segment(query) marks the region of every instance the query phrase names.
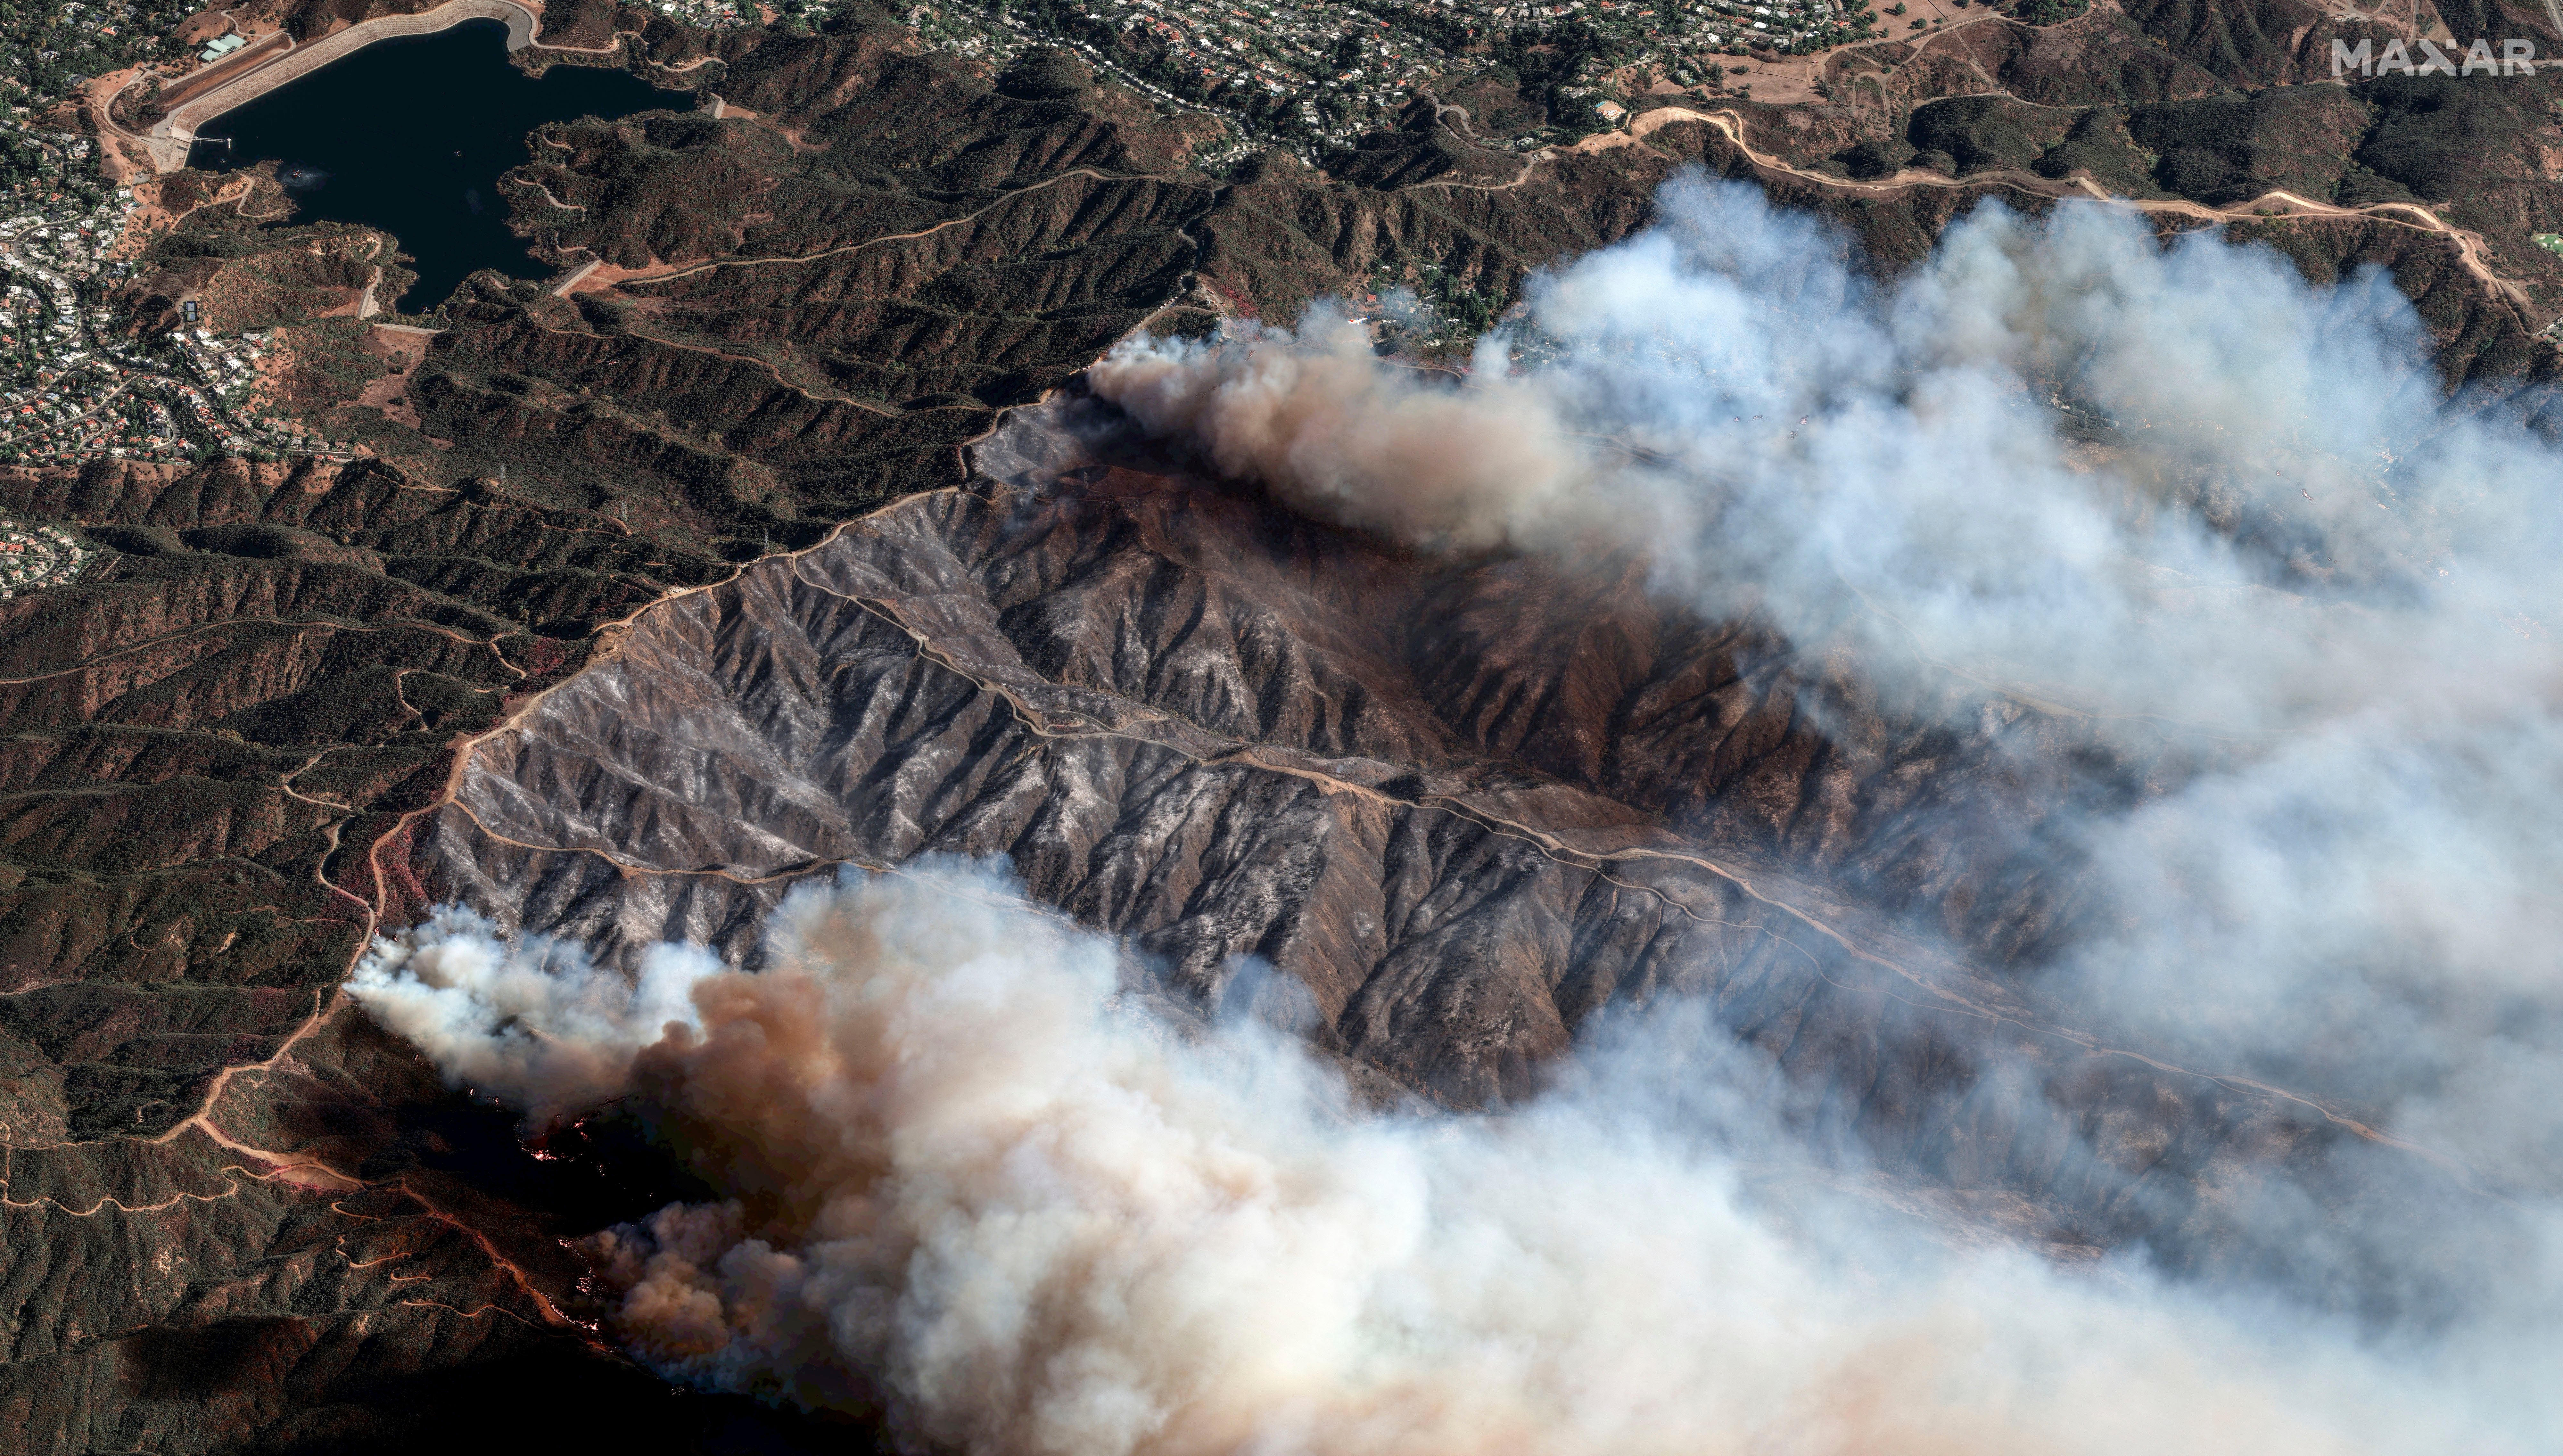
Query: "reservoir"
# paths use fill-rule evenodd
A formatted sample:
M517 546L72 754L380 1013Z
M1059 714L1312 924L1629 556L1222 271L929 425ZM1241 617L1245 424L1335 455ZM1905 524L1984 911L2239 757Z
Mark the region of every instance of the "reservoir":
M223 172L274 160L302 220L338 220L382 228L414 259L419 282L402 298L380 303L413 313L435 309L473 272L486 268L528 280L548 275L506 225L507 209L495 185L502 172L528 161L527 134L542 123L587 115L613 119L649 109L694 107L691 94L657 90L625 72L556 65L538 82L508 63L502 23L476 19L432 35L384 39L202 124L190 165Z

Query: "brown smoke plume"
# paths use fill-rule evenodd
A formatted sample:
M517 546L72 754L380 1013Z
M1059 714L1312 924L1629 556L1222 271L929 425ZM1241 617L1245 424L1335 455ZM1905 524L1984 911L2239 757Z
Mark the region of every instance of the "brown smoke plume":
M1144 423L1314 512L1428 544L1557 549L1594 535L1653 560L1662 587L1716 618L1750 607L1787 640L1878 682L1960 680L2128 736L2213 728L2218 755L2022 848L2091 904L2037 989L2132 1045L2291 1079L2419 1129L2517 1189L2517 1236L2480 1250L2447 1229L2380 1226L2370 1246L2305 1246L2305 1266L2342 1286L2463 1265L2462 1295L2411 1326L2352 1333L2304 1304L2177 1284L2128 1261L2070 1276L2017 1251L1950 1252L1853 1203L1810 1195L1782 1219L1745 1193L1740 1168L1804 1163L1792 1136L1740 1112L1709 1128L1645 1089L1723 1075L1674 1005L1578 1054L1583 1083L1491 1121L1356 1115L1322 1069L1257 1026L1182 1030L1127 999L1116 949L1025 909L985 876L849 881L778 912L769 972L745 977L669 946L630 985L562 945L504 946L459 912L379 947L350 990L462 1082L546 1116L626 1092L658 1107L726 1201L669 1210L598 1245L624 1339L682 1378L884 1412L916 1444L995 1456L2031 1453L2539 1451L2563 1425L2556 1361L2555 1089L2563 1086L2563 730L2551 613L2563 609L2557 453L2501 419L2443 410L2418 349L2422 325L2380 275L2313 291L2276 258L2204 240L2166 248L2125 219L2067 207L2043 224L1979 213L1905 284L1864 294L1822 237L1735 191L1673 188L1664 228L1561 270L1533 292L1563 361L1516 378L1494 344L1459 392L1378 365L1339 319L1202 345L1133 341L1094 368L1095 387Z
M1093 386L1157 433L1197 441L1223 475L1272 486L1304 510L1336 521L1438 546L1471 550L1518 540L1551 540L1592 502L1593 466L1560 418L1553 395L1492 370L1465 395L1437 386L1415 371L1380 365L1362 329L1331 305L1320 305L1291 333L1265 333L1248 325L1221 350L1135 345L1115 349L1088 370Z
M2324 1453L2411 1446L2380 1415L2355 1353L2281 1366L2229 1321L2183 1310L2139 1281L2077 1285L2015 1253L1949 1256L1846 1217L1802 1216L1785 1230L1738 1194L1731 1166L1627 1091L1563 1094L1495 1123L1353 1116L1340 1086L1293 1047L1251 1025L1188 1035L1122 998L1115 947L1008 900L1004 883L949 866L939 882L855 876L779 911L766 973L711 972L692 984L692 1013L655 1039L586 1044L590 1059L620 1059L731 1202L669 1209L596 1241L620 1336L641 1355L682 1378L854 1408L886 1408L910 1440L990 1456L1193 1456L1246 1451L1508 1456L2074 1452ZM461 1043L396 993L422 953L503 983L507 954L450 916L367 967L356 992L396 1027L455 1057ZM515 1023L545 1041L560 1035L538 1007Z
M1969 735L1975 707L2022 715L2015 746L2049 772L2082 776L2091 812L2058 812L2022 856L2081 904L2071 941L2039 947L2038 987L2065 1020L2191 1065L2238 1069L2366 1110L2513 1185L2562 1194L2563 902L2542 889L2563 865L2563 649L2547 625L2563 612L2563 472L2550 389L2513 402L2442 397L2422 320L2379 269L2315 287L2278 254L2199 234L2165 245L2128 212L2070 203L2037 221L1981 206L1902 277L1883 283L1843 266L1844 242L1819 220L1772 207L1750 186L1688 180L1664 188L1658 226L1530 280L1517 361L1502 338L1480 345L1467 383L1444 390L1372 357L1337 314L1201 341L1129 337L1089 372L1095 391L1139 423L1309 510L1430 543L1501 543L1568 562L1589 542L1647 562L1660 593L1710 621L1748 622L1899 718ZM2052 725L2091 738L2112 766L2070 765L2037 740ZM2484 1282L2563 1302L2563 1280L2511 1282L2486 1255ZM2421 1263L2380 1233L2389 1264Z

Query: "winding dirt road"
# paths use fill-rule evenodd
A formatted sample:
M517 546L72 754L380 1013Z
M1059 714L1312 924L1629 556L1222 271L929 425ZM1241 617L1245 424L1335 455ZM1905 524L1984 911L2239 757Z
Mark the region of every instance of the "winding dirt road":
M1756 168L1842 191L1882 195L1914 187L1965 188L1999 184L2044 197L2081 197L2144 213L2189 218L2212 224L2292 217L2382 222L2443 236L2457 248L2463 267L2510 311L2523 329L2537 331L2529 312L2534 304L2524 289L2496 275L2485 261L2485 244L2479 234L2454 226L2418 203L2388 202L2349 207L2321 202L2278 188L2229 207L2217 208L2186 199L2134 199L2109 193L2086 176L2062 181L2011 169L1988 169L1960 178L1903 167L1889 177L1862 182L1799 167L1753 148L1745 138L1743 116L1729 108L1705 112L1668 105L1635 116L1627 129L1589 137L1569 149L1589 153L1638 143L1646 136L1676 121L1694 121L1715 128Z
M887 243L921 239L973 221L1017 199L1076 177L1104 181L1123 180L1138 174L1112 173L1089 167L1077 167L1005 192L980 208L918 230L884 235L803 255L714 259L654 273L616 271L606 286L645 285L673 281L722 269L800 265L862 251ZM602 268L600 261L583 266L553 292L566 298Z

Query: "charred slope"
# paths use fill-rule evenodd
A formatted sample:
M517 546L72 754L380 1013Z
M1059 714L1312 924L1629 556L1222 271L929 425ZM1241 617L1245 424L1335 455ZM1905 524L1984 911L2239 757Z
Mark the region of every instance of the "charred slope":
M443 1089L410 1051L339 1011L334 988L385 908L407 915L399 884L376 882L381 837L442 794L457 737L494 725L509 698L554 682L584 659L583 624L727 572L718 556L641 538L598 514L535 510L471 489L429 488L379 466L280 468L222 462L197 470L103 465L79 476L0 475L9 515L85 522L102 558L77 581L0 603L0 1407L21 1450L380 1449L447 1426L459 1391L594 1391L561 1409L629 1411L646 1439L763 1420L747 1402L688 1402L590 1343L547 1303L577 1276L548 1240L649 1205L654 1193L523 1153L508 1119Z
M1430 261L1492 297L1547 260L1625 236L1677 165L1749 172L1713 128L1681 122L1610 151L1445 166L1446 135L1405 132L1338 179L1277 159L1222 177L1192 167L1193 134L1064 65L986 79L872 24L813 38L740 31L722 37L724 113L549 135L509 197L536 240L638 262L565 300L533 288L476 290L427 343L311 354L330 435L365 440L385 459L345 469L108 467L0 478L9 513L77 524L122 554L104 575L10 602L0 845L0 1409L58 1449L313 1447L421 1438L514 1377L597 1381L641 1428L672 1441L731 1415L656 1404L555 1309L575 1279L551 1242L665 1202L667 1188L542 1160L328 996L370 924L401 924L447 890L533 894L531 922L618 942L682 932L738 945L785 882L835 858L884 862L931 848L1012 852L1044 896L1160 953L1190 997L1266 995L1385 1096L1415 1091L1470 1106L1524 1090L1595 1009L1683 980L1712 988L1729 1017L1910 1178L2070 1244L2185 1227L2198 1187L2339 1140L2308 1112L2034 1034L1990 1062L1979 1029L2025 1004L1852 918L1844 894L1971 908L1951 930L2007 955L2035 949L2041 900L1899 820L1919 781L1981 814L1987 844L2036 831L2052 785L2011 783L1930 723L1830 740L1800 720L1801 665L1740 630L1669 622L1622 579L1561 581L1516 565L1436 571L1135 471L1022 509L960 494L959 446L1141 319L1198 327L1218 313L1292 317L1309 296ZM610 674L664 662L647 693L731 727L692 758L668 757L666 722L638 713L593 750L493 739L465 786L513 846L444 816L455 747L586 661L596 629L917 491L829 550L648 613ZM2510 369L2522 338L2417 229L2267 226L2310 272L2386 263L2471 369ZM294 310L321 278L274 265L301 236L247 212L204 209L154 263L238 274L241 319ZM1859 195L1780 177L1774 195L1833 215L1889 271L1994 187ZM717 653L810 680L761 700ZM636 834L647 862L590 854L592 835ZM1225 968L1246 951L1287 973L1240 987ZM502 803L520 767L552 807ZM632 12L562 42L606 44Z
M564 300L530 289L477 291L437 334L323 339L308 355L328 435L367 440L378 458L348 467L117 465L0 477L9 515L71 523L117 554L83 582L12 600L1 828L0 1173L0 1406L58 1450L375 1444L451 1428L454 1391L499 1389L501 1368L586 1380L598 1352L553 1306L575 1280L550 1240L649 1210L668 1194L525 1154L505 1119L477 1112L330 995L372 926L404 923L429 902L399 831L446 795L456 744L584 662L596 626L819 536L847 515L962 478L954 446L985 430L998 405L1084 364L1102 340L1180 300L1285 313L1391 253L1481 256L1512 272L1637 226L1670 155L1582 158L1509 188L1349 189L1283 166L1247 185L1185 170L1181 127L1158 127L1071 71L990 83L910 53L882 29L807 40L740 34L725 94L746 115L577 136L577 178L544 172L599 217L592 243L655 238L651 196L721 160L777 198L775 244L856 251ZM154 260L180 272L207 259L249 281L238 321L287 322L297 299L261 281L306 231L206 208ZM1429 1042L1400 1076L1480 1096L1526 1082L1569 1018L1551 1009L1541 1036L1487 1033L1499 1056ZM1215 883L1196 891L1200 966L1267 931L1218 939ZM1390 1063L1407 1014L1378 995L1369 1054ZM763 247L766 221L738 215L750 235L704 235L700 247ZM957 392L918 399L887 386L928 373ZM1533 1012L1504 1001L1484 1014L1498 1029ZM663 1409L634 1419L681 1431L692 1417ZM880 135L923 118L913 146ZM1511 935L1489 912L1467 935Z
M422 882L520 931L566 936L622 958L663 937L705 941L752 965L760 920L793 885L846 865L892 866L926 855L1009 856L1034 896L1153 956L1174 996L1205 1008L1240 1004L1301 1031L1375 1093L1479 1109L1527 1094L1596 1012L1681 990L1704 996L1726 1029L1770 1057L1774 1095L1807 1123L1855 1136L1907 1190L2069 1248L2145 1240L2177 1263L2261 1262L2230 1216L2282 1174L2367 1153L2312 1105L2092 1045L2018 984L1966 969L1859 906L1898 879L1945 903L1976 876L1988 921L2046 915L2042 890L1896 827L1928 797L1979 816L1993 860L2065 791L1999 771L1980 729L1869 714L1854 732L1818 733L1797 706L1834 685L1750 629L1686 626L1651 604L1626 573L1568 580L1528 562L1422 563L1131 459L1087 457L1049 411L1021 414L977 453L986 480L885 509L820 547L648 612L604 659L478 746L410 863ZM2010 728L2072 742L2070 724Z

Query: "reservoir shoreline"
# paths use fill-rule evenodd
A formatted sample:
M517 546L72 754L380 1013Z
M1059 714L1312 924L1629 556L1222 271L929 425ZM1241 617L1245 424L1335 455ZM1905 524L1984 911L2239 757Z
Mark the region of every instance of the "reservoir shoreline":
M384 39L434 34L472 20L497 20L506 26L506 51L511 54L530 48L572 55L602 55L611 52L537 45L541 0L451 0L426 12L365 20L301 46L287 38L281 51L262 41L234 60L240 69L207 92L181 102L140 137L156 172L165 174L185 167L199 127L308 74Z
M190 104L206 108L238 102L185 127L195 137L187 164L216 176L272 165L289 214L301 224L337 222L378 229L395 239L399 255L371 261L415 273L408 281L371 278L358 317L380 311L423 312L446 300L468 275L486 269L528 283L558 273L570 261L556 251L533 257L536 235L558 250L559 229L518 228L505 179L529 160L528 135L547 125L591 116L610 121L642 112L699 107L698 96L653 86L621 67L549 66L537 77L524 64L523 34L489 13L493 0L454 0L388 35L379 29L339 46L313 44Z

